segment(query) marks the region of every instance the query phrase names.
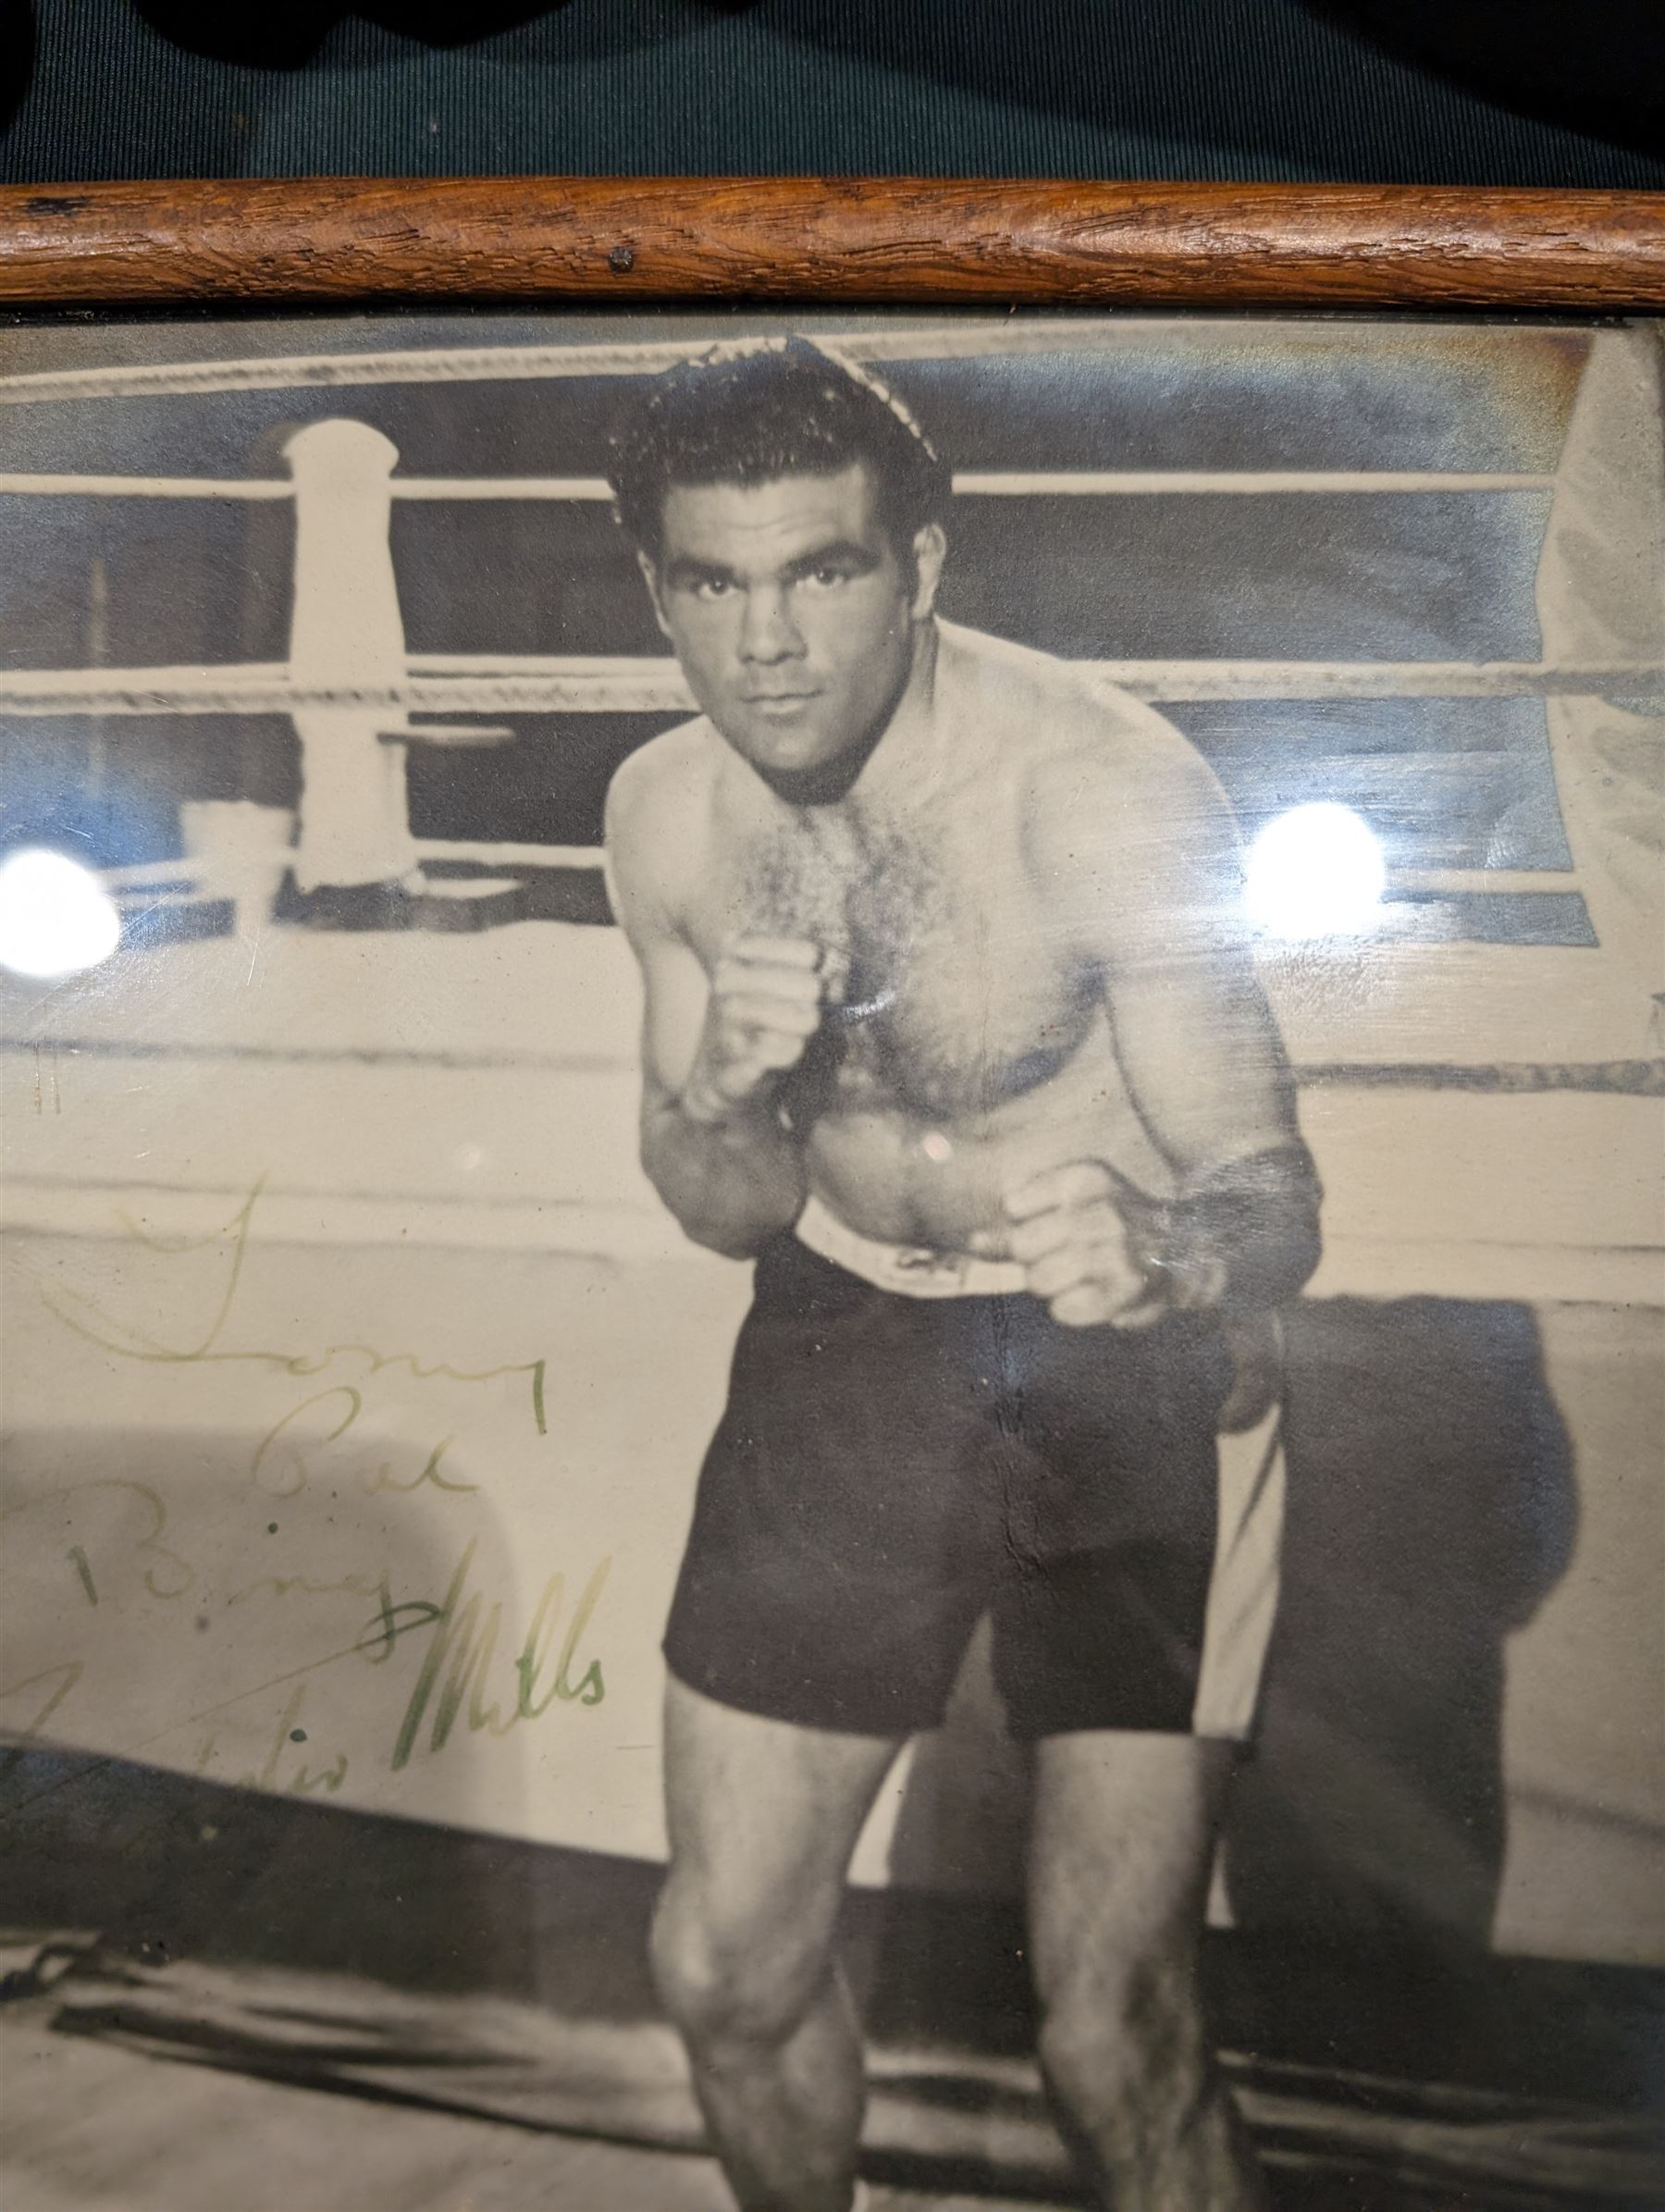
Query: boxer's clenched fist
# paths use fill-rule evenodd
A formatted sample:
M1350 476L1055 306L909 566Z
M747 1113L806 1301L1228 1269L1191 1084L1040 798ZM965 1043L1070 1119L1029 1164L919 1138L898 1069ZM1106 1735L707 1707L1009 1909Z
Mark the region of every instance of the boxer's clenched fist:
M1148 1327L1169 1310L1169 1300L1153 1269L1136 1216L1142 1196L1102 1161L1084 1160L1044 1170L1017 1186L1005 1198L1007 1251L1027 1269L1029 1291L1047 1304L1054 1320L1074 1328L1112 1324L1126 1328Z
M827 1007L842 999L846 964L840 953L803 939L746 935L731 942L713 970L705 1023L693 1067L679 1103L694 1121L712 1124L737 1113L767 1093L800 1060Z

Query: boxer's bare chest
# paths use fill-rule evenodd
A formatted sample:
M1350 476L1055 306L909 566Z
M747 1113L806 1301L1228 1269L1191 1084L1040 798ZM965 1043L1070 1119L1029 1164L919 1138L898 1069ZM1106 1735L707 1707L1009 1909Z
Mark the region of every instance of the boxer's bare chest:
M720 867L730 931L803 937L841 953L849 964L844 1006L829 1015L798 1085L801 1108L819 1114L893 1110L921 1120L952 1122L987 1112L1049 1080L1079 1043L1091 1015L1087 988L1045 925L1036 887L1029 881L1009 794L962 789L902 814L850 805L794 809L771 799L723 824Z

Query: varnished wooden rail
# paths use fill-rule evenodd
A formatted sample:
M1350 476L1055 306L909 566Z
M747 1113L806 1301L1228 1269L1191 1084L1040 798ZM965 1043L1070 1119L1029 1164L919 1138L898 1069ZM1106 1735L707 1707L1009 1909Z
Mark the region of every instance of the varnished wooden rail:
M1665 307L1665 194L1622 192L786 178L557 179L126 182L0 188L0 304L163 305L172 303L315 303L398 299L683 301L721 297L850 303L921 301L1195 307L1394 307L1616 312Z

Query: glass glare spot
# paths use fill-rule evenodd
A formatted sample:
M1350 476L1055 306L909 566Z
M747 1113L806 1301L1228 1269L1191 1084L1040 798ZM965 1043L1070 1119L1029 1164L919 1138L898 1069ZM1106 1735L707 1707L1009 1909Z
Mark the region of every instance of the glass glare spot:
M1360 933L1375 925L1385 888L1386 870L1379 841L1364 821L1350 808L1335 802L1313 802L1287 809L1264 826L1249 848L1242 897L1247 917L1269 936L1298 939Z
M92 870L63 854L42 847L14 851L0 865L0 967L31 978L50 979L85 970L108 958L120 943L120 921L116 904Z

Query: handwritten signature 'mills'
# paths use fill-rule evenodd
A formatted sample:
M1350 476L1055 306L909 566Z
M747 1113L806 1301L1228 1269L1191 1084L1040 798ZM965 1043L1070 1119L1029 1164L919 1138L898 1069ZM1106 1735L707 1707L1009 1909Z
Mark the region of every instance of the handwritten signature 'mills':
M551 1669L549 1656L564 1597L564 1577L557 1572L546 1582L513 1663L514 1692L508 1712L489 1694L489 1679L502 1626L503 1604L494 1601L487 1610L479 1592L466 1593L475 1546L472 1539L463 1550L440 1604L392 1605L385 1589L380 1606L356 1648L378 1664L391 1652L397 1637L413 1627L431 1626L432 1632L397 1736L389 1764L396 1773L408 1763L425 1720L429 1722L428 1749L441 1750L465 1704L469 1730L500 1736L519 1722L536 1720L558 1700L593 1706L603 1701L605 1687L600 1659L591 1659L576 1684L571 1678L577 1650L610 1571L610 1555L600 1560L577 1601Z
M296 1728L302 1687L312 1676L353 1661L384 1667L412 1637L428 1638L386 1759L391 1772L403 1770L417 1751L441 1752L461 1722L468 1733L500 1738L520 1724L540 1720L555 1705L599 1706L607 1695L602 1661L580 1652L612 1568L610 1553L598 1558L561 1629L568 1578L559 1571L548 1576L534 1605L524 1635L511 1660L505 1639L506 1601L475 1588L477 1538L463 1544L441 1598L395 1599L390 1573L352 1574L316 1584L302 1576L265 1576L229 1594L227 1608L257 1595L375 1596L375 1609L351 1640L222 1697L124 1747L134 1757L183 1725L215 1724L198 1754L196 1772L208 1772L225 1716L276 1690L292 1691L264 1768L238 1777L251 1786L337 1790L348 1769L344 1753L331 1768L279 1781L276 1762L290 1740L305 1740ZM0 1703L33 1689L43 1700L23 1724L6 1730L14 1746L38 1740L56 1712L83 1684L88 1662L79 1654L0 1687ZM184 1579L162 1585L147 1568L143 1585L154 1598L171 1601L182 1599L199 1579L197 1568L158 1540L167 1527L166 1510L149 1485L98 1481L47 1495L60 1505L81 1490L136 1490L154 1508L154 1529L128 1542L171 1563ZM101 1560L99 1580L83 1546L69 1551L87 1605L97 1609L109 1578ZM15 1751L0 1752L0 1773L15 1761Z
M598 1706L607 1695L600 1658L580 1662L579 1650L611 1570L610 1554L598 1560L577 1600L556 1649L567 1582L559 1571L546 1580L505 1682L493 1683L504 1623L505 1603L470 1588L477 1544L471 1539L462 1550L442 1600L395 1600L386 1573L379 1579L376 1608L353 1642L191 1714L197 1723L218 1718L247 1700L355 1657L377 1666L387 1664L405 1637L431 1631L387 1760L390 1771L401 1772L418 1750L442 1751L460 1721L470 1733L502 1737L519 1724L539 1720L556 1703ZM240 1778L258 1787L277 1785L277 1761L299 1712L301 1692L294 1692L279 1722L265 1770ZM314 1775L303 1769L285 1786L295 1790L339 1787L348 1767L344 1754L334 1768ZM210 1736L198 1757L197 1772L204 1772L214 1754L216 1739Z

